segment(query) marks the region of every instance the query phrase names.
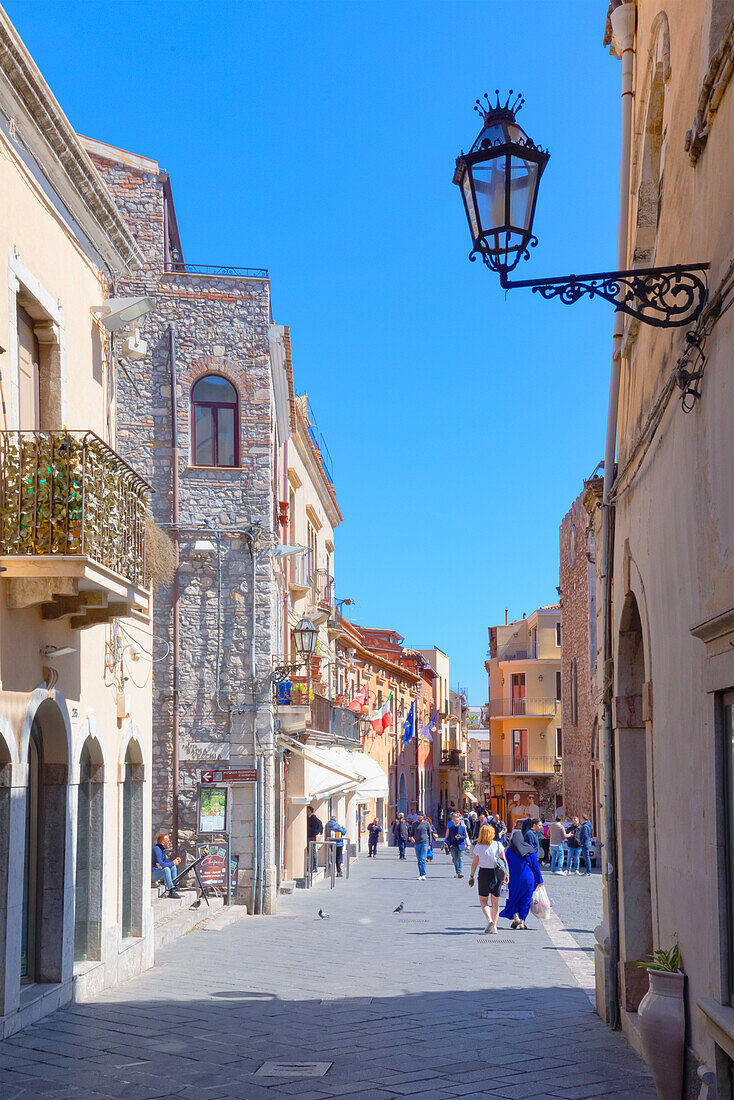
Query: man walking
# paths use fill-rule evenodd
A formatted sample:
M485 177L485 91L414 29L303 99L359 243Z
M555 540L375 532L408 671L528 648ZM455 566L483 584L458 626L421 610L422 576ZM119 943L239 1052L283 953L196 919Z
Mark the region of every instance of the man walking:
M430 825L425 819L423 814L417 813L409 843L414 843L419 873L418 880L426 881L426 870L427 866L426 859L432 839L437 838Z
M383 828L375 818L368 826L368 858L376 858L378 840Z
M332 815L326 825L325 830L325 840L332 840L336 841L335 848L336 872L337 877L342 877L343 842L343 838L346 834L346 829L339 824Z
M316 842L319 836L323 831L323 824L316 815L310 804L307 808L307 840L309 843L309 850L312 851L312 872L318 871L318 851ZM313 842L313 848L310 849L311 842Z
M455 811L448 826L445 839L450 851L454 865L456 878L463 878L463 853L470 843L467 829L459 813Z
M551 860L551 873L556 874L562 874L566 873L563 869L565 849L564 846L567 838L566 831L561 815L559 814L556 820L550 823L549 829L549 833Z
M399 813L397 817L393 822L391 829L393 839L399 851L399 859L404 860L406 844L409 837L409 828L403 813Z

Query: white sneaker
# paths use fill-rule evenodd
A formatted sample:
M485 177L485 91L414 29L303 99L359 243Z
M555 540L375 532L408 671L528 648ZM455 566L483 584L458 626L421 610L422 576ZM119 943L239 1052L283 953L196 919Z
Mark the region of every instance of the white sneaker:
M578 870L571 872L579 877L582 873Z
M496 931L494 927L493 922L490 920L486 925L484 932L484 934L488 934Z
M497 925L492 924L489 928L489 933L492 934L498 934L498 930L496 926Z
M423 876L419 876L422 881L425 881L427 877L426 875L421 875Z

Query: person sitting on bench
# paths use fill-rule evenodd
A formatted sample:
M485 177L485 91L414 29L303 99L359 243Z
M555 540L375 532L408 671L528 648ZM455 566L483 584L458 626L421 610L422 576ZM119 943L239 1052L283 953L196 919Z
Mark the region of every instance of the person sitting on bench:
M152 852L152 882L164 881L167 889L168 896L177 900L182 896L175 888L174 879L178 871L178 866L181 862L179 856L172 860L167 857L166 851L170 846L170 838L167 833L161 832L157 836Z

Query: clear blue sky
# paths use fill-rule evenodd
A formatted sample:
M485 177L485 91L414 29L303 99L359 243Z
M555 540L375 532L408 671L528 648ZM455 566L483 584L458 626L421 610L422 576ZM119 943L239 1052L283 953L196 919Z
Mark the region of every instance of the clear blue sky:
M517 277L529 278L615 267L620 67L601 46L608 0L488 0L484 2L213 2L5 0L7 10L76 130L156 159L171 175L186 258L191 262L269 267L275 320L291 326L297 389L307 390L334 459L336 490L345 519L336 544L337 595L356 599L355 621L398 629L410 645L438 645L451 656L452 685L467 686L472 704L486 699L487 626L556 600L559 522L603 453L612 320L611 307L591 302L569 307L517 290L504 297L493 274L466 259L471 245L458 191L452 182L455 157L479 132L473 100L496 87L521 89L527 101L520 118L533 140L551 149L534 223L541 243Z

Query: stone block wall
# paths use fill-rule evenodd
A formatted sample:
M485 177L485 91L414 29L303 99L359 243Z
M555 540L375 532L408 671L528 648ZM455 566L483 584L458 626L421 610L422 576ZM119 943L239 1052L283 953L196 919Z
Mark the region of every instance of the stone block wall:
M268 280L164 271L164 193L160 176L153 172L96 156L92 157L147 256L144 271L117 283L116 295L151 295L157 307L140 321L140 330L149 347L145 359L118 366L116 403L118 450L155 489L151 507L156 521L165 527L172 519L170 325L175 329L177 376L176 410L179 440L179 547L180 677L179 684L180 776L179 827L186 847L193 852L199 774L204 765L255 765L255 724L261 750L272 746L272 719L267 699L253 697L250 667L253 624L253 560L246 533L254 524L261 528L260 550L273 532L274 432L269 359L270 289ZM190 391L194 382L207 372L226 376L238 390L240 406L240 467L233 469L195 467L190 463ZM154 771L152 786L154 831L171 822L172 660L172 586L157 587L154 604L153 725ZM255 566L256 661L259 678L267 675L274 647L275 590L270 563ZM241 901L248 898L255 825L253 787L233 788L232 850L240 854ZM273 784L265 796L266 866L273 863ZM193 555L196 538L216 542L215 528L219 528L219 551Z
M593 787L592 742L597 711L595 701L596 619L593 539L587 533L589 518L580 494L563 520L560 529L560 579L562 619L561 653L562 683L562 741L564 803L567 814L581 816L589 812L593 825L596 811ZM576 663L577 716L573 712L571 689L571 670L574 659Z

